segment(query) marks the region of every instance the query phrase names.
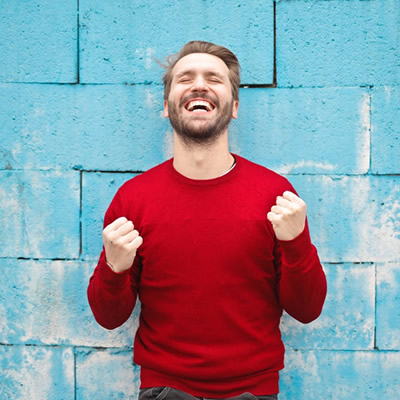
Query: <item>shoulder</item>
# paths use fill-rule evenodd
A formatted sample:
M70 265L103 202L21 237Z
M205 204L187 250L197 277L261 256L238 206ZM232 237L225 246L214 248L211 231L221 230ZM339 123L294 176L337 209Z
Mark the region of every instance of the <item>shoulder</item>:
M167 174L168 161L163 163L133 177L120 186L115 195L107 211L105 221L110 221L114 220L120 216L124 216L135 223L136 226L140 226L141 216L146 205L154 198L165 192L165 188L163 185L168 185Z
M168 160L144 172L139 174L125 182L119 189L118 192L121 195L127 195L130 193L134 192L136 193L154 189L154 187L158 185L166 179L168 166L171 162L171 160Z
M287 178L281 175L266 167L251 161L239 156L234 155L239 159L240 163L241 162L243 174L249 182L256 184L267 185L271 189L278 192L288 190L294 190Z

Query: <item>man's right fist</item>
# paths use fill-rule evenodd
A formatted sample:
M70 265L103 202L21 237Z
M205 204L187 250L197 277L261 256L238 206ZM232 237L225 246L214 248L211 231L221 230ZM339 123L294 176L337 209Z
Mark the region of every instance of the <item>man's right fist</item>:
M143 242L142 238L134 227L133 223L124 217L120 217L103 229L103 241L105 249L106 260L111 266L114 271L118 273L129 269L132 265L138 248Z

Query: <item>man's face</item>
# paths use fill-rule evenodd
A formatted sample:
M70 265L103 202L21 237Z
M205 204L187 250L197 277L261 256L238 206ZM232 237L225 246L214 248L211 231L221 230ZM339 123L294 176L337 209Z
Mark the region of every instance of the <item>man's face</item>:
M233 100L228 68L222 60L215 56L202 53L192 53L179 60L172 70L172 81L168 100L164 101L164 116L169 118L175 132L187 143L208 144L212 142L227 130L231 118L237 118L238 102Z

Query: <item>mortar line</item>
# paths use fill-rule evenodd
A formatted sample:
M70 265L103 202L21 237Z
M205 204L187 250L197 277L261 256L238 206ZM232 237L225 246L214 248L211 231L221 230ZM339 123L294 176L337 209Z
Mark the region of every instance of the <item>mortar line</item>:
M82 254L82 241L83 243L82 234L82 215L83 195L83 171L80 171L80 191L79 210L79 258L81 258Z
M80 84L80 5L79 1L81 0L77 0L77 68L76 75L77 73L76 83L79 84Z
M276 1L274 1L273 4L273 76L272 83L268 84L253 84L243 83L238 86L241 88L276 88L277 86L277 77L276 56Z
M120 170L122 171L114 170L109 170L91 169L73 169L81 172L81 173L85 172L86 173L113 173L111 174L117 173L121 173L128 174L135 173L140 174L145 172L145 170Z
M294 85L281 86L280 89L294 89L298 90L315 89L350 89L371 88L384 88L386 85L362 85L362 86L355 84L344 84L340 85L314 85L292 86ZM155 87L162 86L163 84L155 81L137 82L120 82L116 81L114 82L79 82L79 85L84 86L151 86ZM0 84L9 85L41 85L76 86L78 82L46 82L24 81L0 81ZM250 84L242 83L239 87L255 87L268 88L275 87L274 83L266 84ZM394 84L389 87L400 87L400 84Z
M8 256L2 256L1 258L0 256L0 260L14 260L33 261L81 261L81 258L77 257L73 258L68 258L66 257L62 258L57 257L53 258L45 257L38 258L40 257L20 257L16 256L12 257Z
M276 42L277 32L277 28L276 19L277 21L276 14L276 1L274 1L273 4L273 84L275 88L278 86L277 81L277 47Z
M301 172L298 173L294 172L286 173L288 172L281 172L282 175L287 176L305 176L326 177L326 176L335 178L350 177L363 177L367 176L363 173L356 173L358 172L350 173L341 172L333 173L323 173ZM84 169L76 167L72 167L73 171L80 171L88 173L113 173L117 174L121 173L128 174L140 174L145 172L145 170L110 170ZM71 170L67 167L60 169L56 167L52 169L45 168L47 169L23 169L25 168L1 169L0 167L0 173L27 172L25 171L33 172L37 172L50 173L56 171L65 171L69 172ZM400 176L400 173L382 173L377 172L373 173L368 173L368 176L375 177L383 177L381 176L395 177Z
M60 349L66 349L71 348L74 350L74 354L77 349L92 351L109 351L119 353L124 352L129 353L133 350L131 346L114 347L106 346L99 346L76 344L67 345L59 344L42 344L20 343L15 344L13 343L0 343L0 347L36 347ZM361 348L347 348L349 349L331 347L321 348L292 348L287 345L287 350L298 352L320 352L320 353L333 351L339 353L339 352L348 353L376 353L376 349L381 353L400 353L400 350L396 349L385 349L379 350L379 349Z
M77 380L76 363L76 349L77 348L73 347L73 351L74 363L73 367L74 369L74 400L77 400Z
M377 346L377 337L376 333L377 329L377 289L377 263L375 263L375 297L374 302L375 306L374 313L374 350L379 350L379 348Z
M275 85L274 83L270 84L251 84L243 83L239 85L239 88L273 88L275 87Z

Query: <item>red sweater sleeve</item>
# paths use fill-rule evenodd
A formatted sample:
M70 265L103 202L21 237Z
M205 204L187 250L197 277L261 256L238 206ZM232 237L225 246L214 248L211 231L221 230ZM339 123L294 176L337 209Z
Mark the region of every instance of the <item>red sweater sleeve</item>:
M279 295L279 300L282 307L287 313L302 323L309 323L316 319L320 314L325 300L327 289L326 278L319 259L316 249L311 242L308 226L307 223L304 230L296 239L289 241L280 241L276 240L275 251L275 257L279 281L278 289Z
M106 329L114 329L122 325L128 319L132 312L136 302L138 281L141 269L139 257L137 256L131 268L123 273L117 273L113 272L106 262L106 257L104 247L92 277L90 279L88 289L88 301L97 322ZM123 209L120 202L119 193L117 193L110 205L106 213L104 220L104 227L123 215Z

